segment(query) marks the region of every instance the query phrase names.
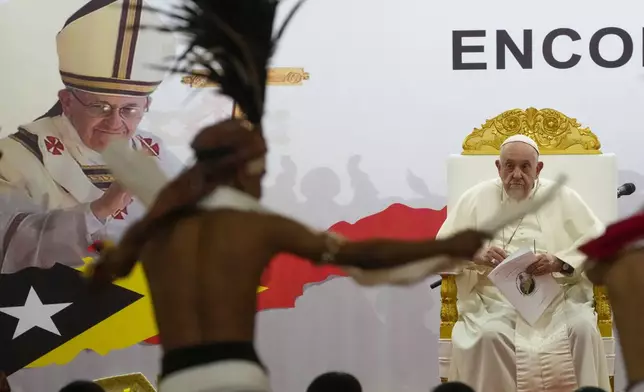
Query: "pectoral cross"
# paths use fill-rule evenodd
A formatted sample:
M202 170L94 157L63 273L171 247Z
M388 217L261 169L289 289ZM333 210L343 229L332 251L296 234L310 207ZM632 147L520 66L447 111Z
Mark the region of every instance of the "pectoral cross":
M302 86L304 81L309 79L310 75L303 68L285 67L269 68L267 85L272 86ZM191 75L183 77L181 82L195 88L214 88L218 85L209 80L205 75ZM243 114L237 105L235 105L233 115L237 118L243 117Z

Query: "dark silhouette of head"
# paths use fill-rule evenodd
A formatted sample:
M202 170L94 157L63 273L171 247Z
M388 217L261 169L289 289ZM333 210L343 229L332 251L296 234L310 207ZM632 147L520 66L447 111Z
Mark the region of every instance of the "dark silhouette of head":
M449 382L442 384L437 387L433 389L433 392L476 392L472 388L467 385L463 383L457 382Z
M307 200L318 200L323 202L327 202L331 201L341 193L341 182L339 177L332 168L324 167L319 167L313 169L302 177L300 188L301 192Z
M307 392L362 392L362 388L360 383L357 378L350 374L342 372L327 372L315 378L307 389Z
M105 390L99 385L93 382L89 381L75 381L62 388L59 392L105 392Z

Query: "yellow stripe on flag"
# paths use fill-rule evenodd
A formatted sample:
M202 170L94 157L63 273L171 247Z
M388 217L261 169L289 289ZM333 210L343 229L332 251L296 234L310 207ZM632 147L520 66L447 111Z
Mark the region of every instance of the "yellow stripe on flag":
M40 367L55 364L61 365L70 362L80 352L86 349L90 349L101 355L106 355L111 351L125 348L136 344L158 334L148 287L142 266L139 262L127 278L119 280L114 283L128 290L141 294L142 298L98 324L28 365L28 367ZM84 258L85 263L91 262L93 258ZM79 267L79 271L84 272L85 267Z
M107 355L110 351L123 349L132 346L158 334L149 289L142 265L138 263L127 278L118 280L114 283L124 288L142 295L143 297L134 303L41 357L27 366L28 368L49 366L53 364L62 365L68 363L74 359L79 352L90 349L101 355ZM268 287L259 286L256 293L267 291ZM94 259L86 258L82 260L87 264ZM78 268L80 272L85 272L85 266Z

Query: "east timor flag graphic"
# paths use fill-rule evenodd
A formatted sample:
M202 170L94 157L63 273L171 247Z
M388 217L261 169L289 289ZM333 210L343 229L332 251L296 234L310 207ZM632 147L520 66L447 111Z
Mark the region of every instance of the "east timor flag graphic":
M116 284L111 285L100 292L91 291L79 270L58 264L49 269L28 268L13 274L0 275L0 369L9 374L40 361L44 364L67 362L84 349L101 348L100 339L111 341L108 336L99 337L92 343L92 331L102 324L109 324L111 318L117 317L120 312L143 298L141 294ZM84 343L89 334L90 342ZM115 334L120 331L111 331Z

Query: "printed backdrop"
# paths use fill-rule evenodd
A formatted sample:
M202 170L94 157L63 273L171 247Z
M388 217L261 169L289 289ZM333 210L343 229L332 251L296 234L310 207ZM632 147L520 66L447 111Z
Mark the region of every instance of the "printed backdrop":
M446 195L445 158L459 152L463 137L489 119L511 108L554 108L576 119L599 135L604 151L618 154L621 183L632 182L644 189L644 164L641 108L644 103L644 35L641 2L630 0L612 4L595 0L543 1L532 3L498 0L432 3L424 0L309 0L288 31L274 60L275 67L303 67L310 77L299 86L275 86L269 88L269 109L265 126L270 145L269 168L265 184L265 202L277 210L302 219L321 229L331 227L353 239L377 236L421 238L434 236L445 216ZM273 263L265 275L261 293L257 345L270 370L275 391L300 392L320 373L336 369L356 374L368 392L423 392L438 382L439 293L428 288L433 280L408 288L361 288L331 269L315 269L294 259L284 258ZM1 61L0 124L3 136L48 110L59 87L54 36L66 19L84 0L0 0ZM152 338L142 345L111 338L99 345L96 337L84 347L59 345L56 359L42 360L43 353L31 353L32 367L17 371L9 378L14 390L26 392L52 390L78 378L89 379L141 371L151 380L157 380L160 352L152 329L142 334ZM155 92L153 107L142 127L158 134L181 160L189 161L188 143L199 127L231 113L232 103L207 89L196 89L182 83L180 76L171 76ZM99 320L119 315L121 324L128 321L119 310L140 302L145 293L138 277L114 288L120 304L91 316ZM644 202L644 192L620 200L620 215L628 214ZM617 390L624 386L623 368L618 360L616 382ZM149 3L166 8L171 0L155 0ZM282 12L294 3L284 0ZM77 308L78 315L90 311Z

